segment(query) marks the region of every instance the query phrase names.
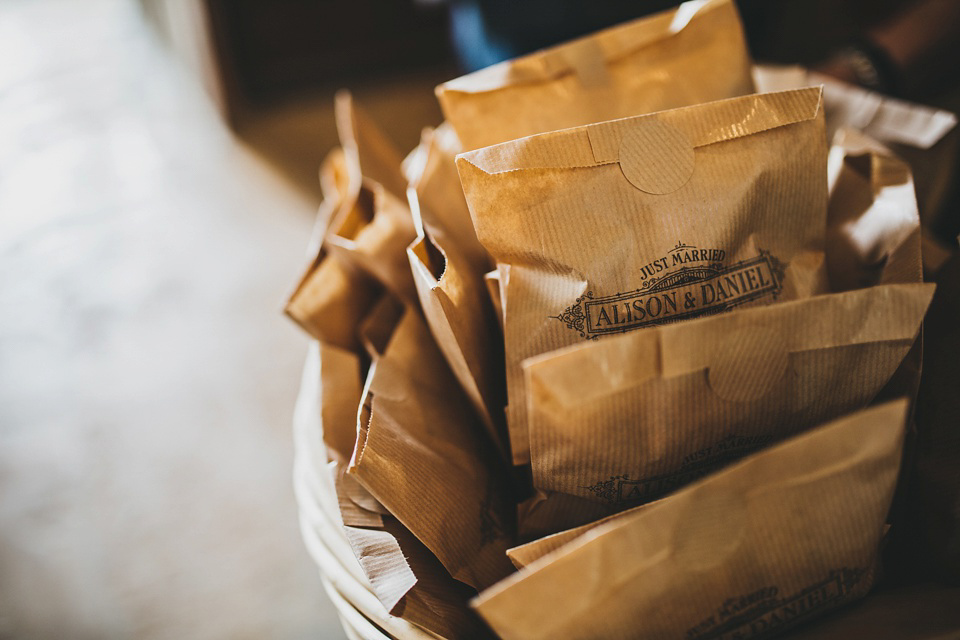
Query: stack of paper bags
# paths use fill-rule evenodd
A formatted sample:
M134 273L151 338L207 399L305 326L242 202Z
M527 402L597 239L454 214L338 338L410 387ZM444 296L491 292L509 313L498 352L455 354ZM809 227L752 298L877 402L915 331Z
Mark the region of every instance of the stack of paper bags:
M932 566L958 579L957 441L943 387L920 376L924 352L949 376L951 360L925 350L920 331L931 298L953 300L923 281L920 224L911 167L860 129L839 88L806 87L807 76L777 76L781 91L757 93L739 19L731 0L700 0L454 80L436 88L447 122L424 132L420 145L404 157L345 93L337 97L336 114L341 143L320 168L324 199L304 272L285 311L315 339L300 399L335 512L367 586L388 612L442 637L757 638L807 630L822 615L844 620L851 602L895 594L896 580L933 579ZM910 134L923 142L944 135L949 117L937 111ZM952 345L947 322L937 339ZM956 594L930 585L923 593Z

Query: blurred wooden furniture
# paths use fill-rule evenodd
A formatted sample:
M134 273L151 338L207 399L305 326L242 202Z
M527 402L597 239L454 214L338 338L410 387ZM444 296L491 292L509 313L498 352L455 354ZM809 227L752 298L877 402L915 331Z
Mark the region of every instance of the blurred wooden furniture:
M233 126L246 110L293 95L329 87L337 83L450 64L452 56L447 33L447 11L445 5L402 0L383 2L376 0L198 0L139 0L147 17L169 45L200 78L227 121Z

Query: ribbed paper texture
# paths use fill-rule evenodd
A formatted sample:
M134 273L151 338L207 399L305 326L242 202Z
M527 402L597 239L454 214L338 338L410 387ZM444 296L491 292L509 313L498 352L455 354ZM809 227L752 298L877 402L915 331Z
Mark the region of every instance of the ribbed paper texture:
M821 296L650 329L541 356L525 363L528 386L531 453L534 487L548 494L563 492L617 511L658 498L743 456L821 422L866 406L889 380L913 345L935 286L916 284L879 286L851 292ZM524 537L542 535L585 523L596 517L596 509L570 507L552 513L552 522L535 521L544 531L519 523Z
M352 478L344 474L344 466L353 448L350 444L346 459L323 442L344 442L356 436L356 408L360 395L359 388L352 390L347 387L359 368L356 357L335 348L315 343L309 352L297 405L295 428L299 456L308 461L311 494L298 496L301 501L310 501L313 526L321 528L320 535L328 540L346 540L330 547L346 551L337 558L349 570L357 571L386 610L443 637L484 637L482 625L466 610L466 602L473 593L471 589L453 579L431 553ZM342 536L331 529L341 528Z
M356 327L380 296L384 287L405 299L415 300L415 293L404 250L415 236L411 215L405 203L406 182L401 170L401 156L346 92L337 95L335 111L342 149L333 152L320 170L324 197L309 250L309 261L285 308L286 313L314 337L326 343L350 350L358 349Z
M456 251L444 251L432 243L427 231L407 251L423 314L439 348L481 420L485 429L505 460L510 457L503 409L505 402L505 386L503 380L503 355L502 336L492 303L480 277Z
M862 411L767 450L637 513L627 513L591 530L481 594L473 605L501 637L509 640L541 638L630 638L707 640L768 637L865 595L874 582L876 557L900 462L907 401L897 401Z
M437 95L446 117L468 150L534 134L746 94L753 91L748 54L737 10L731 0L698 0L667 11L510 61L452 80L437 87Z
M530 461L521 362L526 358L591 339L746 305L802 298L826 290L823 250L827 206L826 146L818 88L739 98L536 136L459 155L457 162L467 200L481 241L499 263L509 264L504 324L508 400L507 419L515 464ZM617 159L625 136L654 122L677 130L680 137L654 139L687 140L694 148L694 172L680 188L665 194L650 194L630 183ZM652 148L646 163L656 166L661 156ZM657 172L648 172L644 179L657 179ZM637 170L636 159L631 157L630 170ZM674 172L663 173L673 185Z
M422 161L413 175L408 175L409 181L408 195L427 232L440 243L452 246L473 269L482 273L494 266L491 258L477 238L460 182L454 159L462 150L459 140L449 123L444 123L435 129L425 129L418 150L422 155Z
M470 404L443 359L418 312L409 308L402 316L386 348L369 372L358 425L359 437L349 471L440 560L453 577L476 588L488 587L511 571L505 551L511 544L512 517L506 483L507 477L492 444L488 442Z
M396 296L408 301L416 300L416 294L406 257L405 249L417 236L407 203L398 199L377 183L365 182L353 207L343 210L339 218L333 222L325 246L331 255L341 259L344 263L355 266L376 280Z
M505 396L502 331L482 277L493 265L491 258L479 243L460 184L454 160L459 144L448 124L425 132L418 150L423 162L411 163L408 173L411 183L408 195L419 235L406 252L421 308L436 343L504 459L508 459L508 444L504 414Z

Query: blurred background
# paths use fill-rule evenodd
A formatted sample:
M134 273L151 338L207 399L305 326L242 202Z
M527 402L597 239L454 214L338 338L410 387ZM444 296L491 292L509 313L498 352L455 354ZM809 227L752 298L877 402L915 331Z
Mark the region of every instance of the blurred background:
M316 167L336 141L331 95L344 85L404 150L415 147L422 127L441 121L432 87L465 71L675 4L671 2L572 2L311 0L0 0L0 638L331 638L344 637L300 538L291 483L291 417L307 340L279 311L305 260L304 252L320 196ZM916 2L743 1L750 44L760 58L826 64L847 41ZM940 62L935 71L895 91L946 107L956 103L955 68ZM903 64L920 65L956 52L956 13L919 25L929 45ZM955 216L938 233L946 241L956 237ZM944 11L958 3L933 0Z

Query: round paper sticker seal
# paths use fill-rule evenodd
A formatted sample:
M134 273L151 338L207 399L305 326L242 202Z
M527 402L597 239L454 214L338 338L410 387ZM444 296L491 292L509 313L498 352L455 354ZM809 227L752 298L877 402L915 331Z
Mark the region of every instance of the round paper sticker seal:
M671 193L682 187L693 175L695 154L694 147L680 130L666 123L651 119L640 122L625 133L621 138L618 154L621 171L627 180L635 187L647 193L658 195Z

